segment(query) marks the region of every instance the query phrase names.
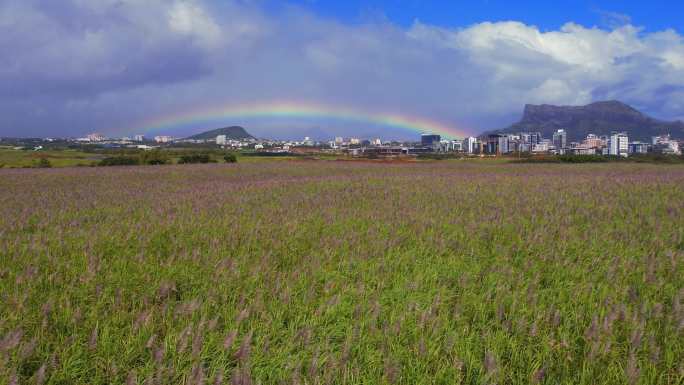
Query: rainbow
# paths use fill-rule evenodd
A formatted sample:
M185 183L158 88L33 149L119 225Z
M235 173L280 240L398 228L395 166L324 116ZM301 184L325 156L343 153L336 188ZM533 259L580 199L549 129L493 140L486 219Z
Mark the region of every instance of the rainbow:
M147 120L136 126L133 131L138 132L146 132L151 131L158 132L190 126L196 126L213 124L229 121L231 125L235 120L259 118L278 119L331 119L350 122L371 124L408 130L413 132L438 134L452 138L460 138L468 136L468 132L432 120L408 115L384 113L373 113L358 109L304 102L269 102L267 103L241 104L229 104L191 109Z

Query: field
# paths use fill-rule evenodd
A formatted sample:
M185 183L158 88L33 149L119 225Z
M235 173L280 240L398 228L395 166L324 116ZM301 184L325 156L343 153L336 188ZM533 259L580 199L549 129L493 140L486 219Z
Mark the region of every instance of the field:
M62 167L85 166L94 164L103 157L94 154L73 150L50 150L44 151L22 150L16 150L6 147L0 147L0 168L13 168L34 167L41 158L47 159L53 167Z
M547 165L447 161L388 164L368 162L281 161L206 165L0 170L0 383L5 384L517 384L682 384L684 375L684 165L617 164Z
M40 159L46 159L52 167L96 166L103 159L110 157L128 156L136 159L146 151L133 149L112 149L90 148L88 152L74 149L54 148L35 151L30 149L18 150L8 146L0 146L0 168L25 168L38 167ZM223 157L227 152L213 148L165 148L160 152L168 164L177 164L183 155L200 154L208 154L213 161L224 162ZM236 153L240 162L263 162L293 160L297 158L290 156L267 157L261 156L250 156L246 153Z

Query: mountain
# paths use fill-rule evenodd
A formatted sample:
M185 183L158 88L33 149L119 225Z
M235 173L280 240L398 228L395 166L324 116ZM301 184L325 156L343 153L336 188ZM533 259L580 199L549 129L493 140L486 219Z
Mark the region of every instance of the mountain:
M226 127L204 132L191 136L186 139L199 140L210 140L215 138L220 135L226 135L227 138L236 140L243 139L255 138L247 132L243 127L237 126L232 126L230 127Z
M650 137L670 133L676 138L684 138L684 121L668 122L652 118L629 106L618 101L602 101L583 106L526 105L522 119L518 122L505 129L493 131L497 133L541 132L544 138L551 138L553 133L560 128L566 130L568 137L568 141L581 141L590 133L598 135L608 135L614 131L623 131L627 132L631 140L650 141Z

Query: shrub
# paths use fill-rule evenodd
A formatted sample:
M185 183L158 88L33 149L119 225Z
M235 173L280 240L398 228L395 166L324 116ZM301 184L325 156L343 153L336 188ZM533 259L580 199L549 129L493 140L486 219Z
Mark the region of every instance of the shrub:
M181 156L178 162L178 164L195 164L199 163L204 164L212 162L212 161L211 157L207 154L193 154L189 155L185 155Z
M292 157L301 156L301 154L289 152L279 152L263 151L259 151L257 152L245 152L241 153L242 156L251 157Z
M36 164L35 165L36 168L51 168L52 166L51 162L46 158L40 158Z
M592 155L543 155L528 157L512 161L515 163L600 163L625 160L625 158L616 156Z
M684 157L674 155L652 154L633 154L627 157L612 155L547 155L528 157L513 161L513 163L595 163L618 162L655 163L653 164L669 164L684 163Z
M662 154L654 153L652 154L635 154L630 157L631 160L638 163L646 163L667 164L671 164L684 163L684 156L673 155L667 154Z
M417 159L426 160L442 160L455 159L459 159L463 157L463 155L458 153L422 153L417 155Z
M101 160L98 164L98 166L124 166L137 165L141 163L138 158L122 156L117 157L109 157Z
M154 150L150 151L146 151L140 154L140 164L147 165L163 165L168 163L168 157L163 153L159 150Z
M601 163L611 161L618 161L624 159L620 157L597 155L558 155L558 160L563 163Z
M224 159L226 163L235 163L237 162L237 158L235 154L231 153L227 153L226 155L225 153Z
M155 158L156 159L151 159L146 162L145 164L150 165L162 165L167 164L167 160L163 159Z

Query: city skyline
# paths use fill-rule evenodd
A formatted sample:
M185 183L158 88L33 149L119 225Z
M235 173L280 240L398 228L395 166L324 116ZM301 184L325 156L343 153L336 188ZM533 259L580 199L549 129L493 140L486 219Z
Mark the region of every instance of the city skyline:
M202 133L189 138L179 138L167 135L148 137L139 134L132 137L111 138L99 133L92 133L82 138L52 139L9 139L15 150L27 150L40 151L44 149L41 142L51 146L57 142L57 148L67 142L69 146L84 147L95 145L90 149L119 149L148 150L188 146L194 146L195 150L213 151L217 149L231 151L245 151L265 156L301 153L359 157L414 157L422 155L455 156L519 156L524 153L528 156L607 156L628 157L633 155L644 156L672 155L679 156L684 142L668 134L652 136L648 141L634 140L627 131L613 131L607 135L597 135L591 132L579 141L568 142L568 132L564 129L558 129L548 138L538 131L524 131L505 133L492 133L461 138L443 138L439 134L423 133L419 137L404 141L394 139L347 137L339 136L320 141L306 136L301 140L278 140L253 137L241 127L230 127Z

